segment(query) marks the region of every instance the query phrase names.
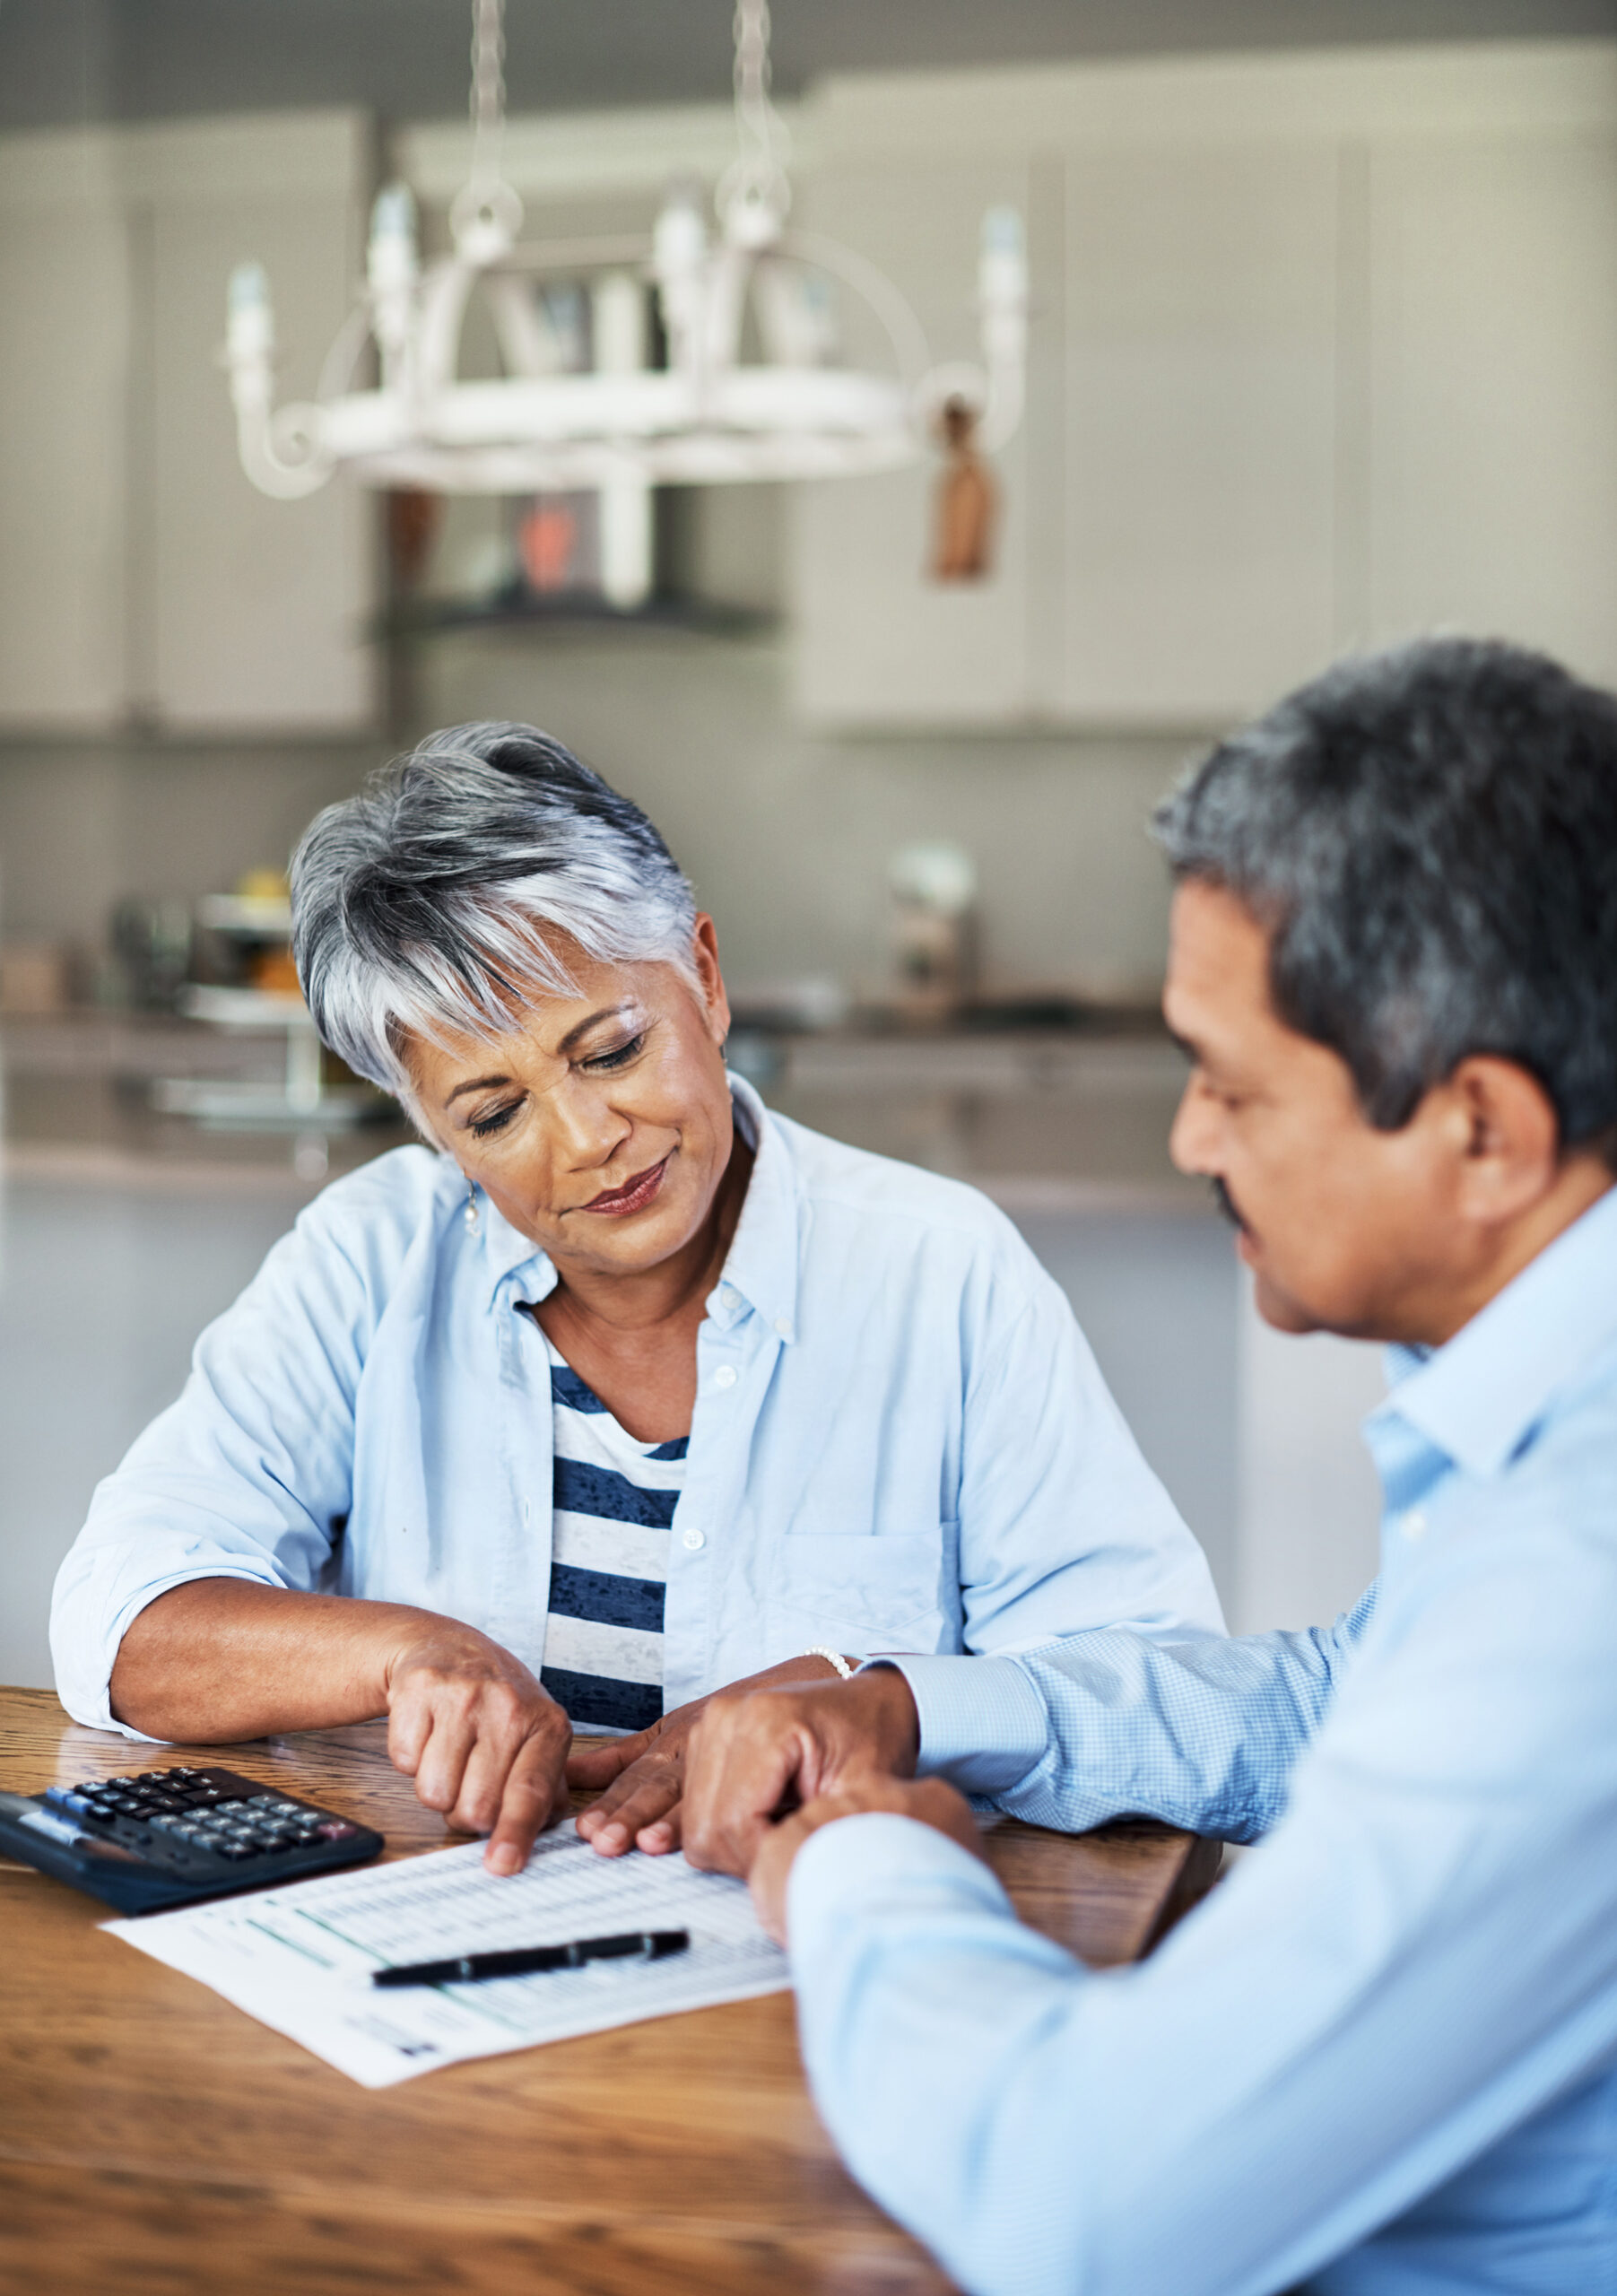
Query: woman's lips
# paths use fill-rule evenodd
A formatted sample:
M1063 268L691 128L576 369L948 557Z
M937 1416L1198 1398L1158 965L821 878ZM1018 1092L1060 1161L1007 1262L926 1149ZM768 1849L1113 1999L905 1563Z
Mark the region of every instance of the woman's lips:
M618 1216L634 1213L646 1207L655 1197L663 1181L669 1160L666 1156L661 1162L635 1177L622 1188L604 1192L579 1208L586 1213Z

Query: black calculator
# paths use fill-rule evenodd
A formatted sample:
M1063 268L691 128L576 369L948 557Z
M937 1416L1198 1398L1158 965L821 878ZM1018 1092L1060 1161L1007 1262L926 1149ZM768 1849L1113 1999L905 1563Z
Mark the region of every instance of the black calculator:
M355 1822L222 1768L183 1766L53 1787L36 1798L0 1792L0 1855L22 1860L131 1915L157 1910L249 1888L262 1888L363 1862L384 1848L384 1837Z

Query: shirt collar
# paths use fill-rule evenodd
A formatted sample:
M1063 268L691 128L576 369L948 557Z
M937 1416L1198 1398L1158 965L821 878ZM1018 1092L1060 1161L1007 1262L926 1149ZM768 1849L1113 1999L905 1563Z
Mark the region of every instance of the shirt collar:
M791 1343L795 1337L799 1257L799 1204L795 1173L787 1143L752 1085L733 1073L729 1079L738 1128L754 1151L754 1163L745 1199L720 1281L709 1304L715 1320L726 1326L739 1318L744 1306L752 1308L784 1342Z
M1401 1347L1389 1352L1389 1370L1397 1384L1369 1424L1401 1417L1467 1472L1481 1478L1497 1474L1543 1415L1555 1393L1617 1336L1617 1187L1613 1187L1560 1234L1447 1344L1432 1352Z
M754 1090L742 1076L728 1074L736 1127L754 1152L754 1165L742 1212L719 1284L709 1300L709 1313L727 1328L751 1306L785 1342L795 1338L798 1267L798 1200L790 1149ZM523 1294L537 1304L553 1289L558 1277L548 1255L514 1228L485 1196L479 1202L483 1231L482 1252L491 1308L507 1280L525 1271Z

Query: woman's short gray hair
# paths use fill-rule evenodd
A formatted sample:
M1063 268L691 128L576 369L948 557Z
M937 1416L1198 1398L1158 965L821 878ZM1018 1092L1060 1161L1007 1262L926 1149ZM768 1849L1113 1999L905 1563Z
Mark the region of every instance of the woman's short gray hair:
M407 1100L413 1088L402 1055L409 1038L441 1042L446 1032L495 1037L512 1027L514 1008L534 992L570 995L575 986L552 943L561 935L597 961L667 961L694 981L694 901L688 883L648 818L559 744L528 725L485 722L443 729L377 773L358 796L323 810L303 836L291 864L293 946L301 988L322 1039L357 1073Z

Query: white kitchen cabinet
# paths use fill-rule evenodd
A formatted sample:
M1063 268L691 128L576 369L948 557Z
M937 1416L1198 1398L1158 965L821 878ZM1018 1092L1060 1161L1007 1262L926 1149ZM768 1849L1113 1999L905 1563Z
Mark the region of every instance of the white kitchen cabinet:
M941 457L891 474L802 484L789 501L792 608L797 622L795 676L798 707L809 720L867 726L976 724L1025 715L1030 704L1028 536L1038 509L1029 501L1025 424L997 460L1003 513L988 579L940 586L927 573ZM804 222L873 260L911 302L936 359L978 361L977 268L983 213L996 204L1029 208L1029 165L973 157L964 161L840 167L812 178L801 199ZM854 314L846 348L890 371L891 355ZM1040 249L1030 239L1030 257L1037 269Z
M1331 143L1131 146L1069 153L1066 167L1066 341L1062 710L1068 718L1118 723L1209 722L1243 716L1327 662L1334 639L1334 544L1336 471L1338 156Z
M271 274L283 352L282 396L309 392L351 300L369 182L369 139L359 114L330 113L0 138L0 727L111 731L135 722L155 731L223 735L364 729L376 720L374 503L340 480L302 503L273 502L251 487L237 460L227 383L219 363L229 270L242 258L262 259Z
M0 140L0 727L21 730L92 731L121 717L125 695L125 390L128 346L126 242L109 137L41 133Z
M376 647L368 628L377 604L374 497L339 476L313 496L289 502L264 497L239 467L226 379L219 364L229 273L242 259L261 260L269 277L282 357L278 380L282 400L312 395L327 350L351 307L369 178L366 136L357 115L333 115L167 128L148 134L132 156L133 210L147 247L145 289L150 314L149 489L144 524L150 608L141 615L143 705L162 726L184 732L332 731L368 726L376 718Z
M1009 512L1001 575L978 596L936 594L919 580L928 474L803 493L793 552L803 708L822 722L907 726L1060 723L1085 730L1211 731L1252 712L1346 649L1445 626L1521 638L1617 683L1617 44L1546 42L1190 59L831 83L805 125L813 218L892 271L935 326L952 247L987 178L1033 183L1034 356L1028 421L1003 460Z
M1441 627L1509 637L1547 648L1588 675L1617 683L1617 135L1587 129L1387 140L1372 152L1369 169L1370 406L1367 635L1382 641Z

